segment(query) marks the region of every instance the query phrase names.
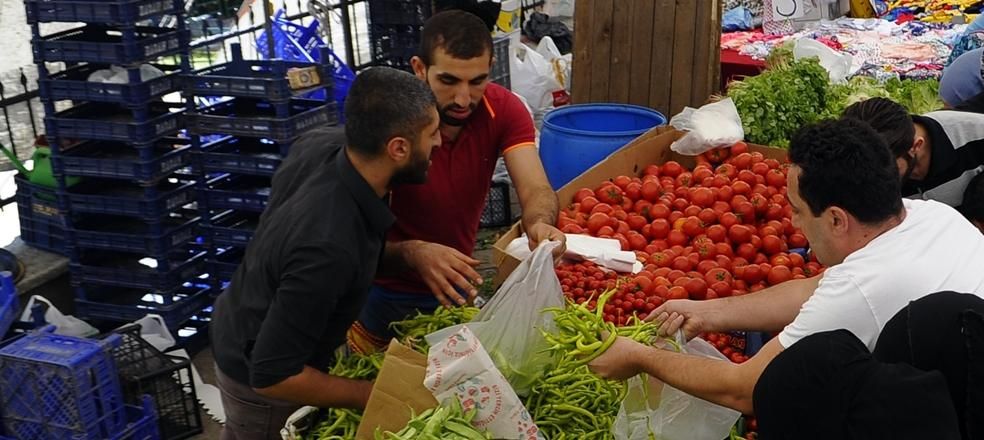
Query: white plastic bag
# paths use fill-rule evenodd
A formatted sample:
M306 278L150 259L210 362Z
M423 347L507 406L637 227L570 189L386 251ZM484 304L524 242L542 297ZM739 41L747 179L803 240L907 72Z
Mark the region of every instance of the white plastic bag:
M728 437L732 427L740 416L740 412L689 395L644 374L629 379L628 391L622 403L612 429L613 437L617 440L648 440L654 437L663 440L720 440ZM685 353L726 360L713 346L702 339L696 338L682 346ZM676 341L683 342L683 336L679 334Z
M478 410L472 423L476 428L489 431L495 439L520 440L536 440L538 430L525 406L495 365L480 341L469 329L470 325L465 325L430 348L424 386L429 389L438 402L447 402L451 399L458 399L466 411L473 409Z
M547 111L553 106L553 92L563 90L563 86L556 80L551 63L546 60L542 55L522 44L510 47L510 78L512 90L524 98L534 115Z
M148 315L130 324L136 324L141 325L140 336L146 341L162 352L175 345L176 341L166 325L162 317L156 314L146 314Z
M61 313L52 303L45 298L34 294L29 300L20 319L22 321L30 321L31 310L36 301L48 305L44 315L45 322L56 327L55 333L61 335L81 337L86 337L93 336L99 333L97 329L85 322L75 317Z
M544 36L537 45L536 52L542 56L550 64L553 71L554 78L564 90L570 90L570 82L572 58L572 54L562 55L560 51L550 36Z
M793 51L794 59L798 60L800 59L814 57L819 59L819 64L828 71L829 77L831 82L837 84L845 83L852 70L853 58L852 54L839 52L834 50L822 43L810 38L801 38L795 41Z
M720 101L705 105L698 109L687 107L671 119L670 125L688 133L671 145L671 150L684 155L695 156L715 148L731 145L744 139L744 134L741 119L731 98L725 98Z
M555 272L552 252L560 243L553 241L545 241L540 243L529 259L523 261L504 282L496 293L467 326L478 337L499 370L509 382L518 395L524 396L552 362L550 354L544 351L549 345L540 331L554 331L553 314L541 312L546 308L564 306L565 302L560 284ZM453 326L425 336L432 347L463 326Z

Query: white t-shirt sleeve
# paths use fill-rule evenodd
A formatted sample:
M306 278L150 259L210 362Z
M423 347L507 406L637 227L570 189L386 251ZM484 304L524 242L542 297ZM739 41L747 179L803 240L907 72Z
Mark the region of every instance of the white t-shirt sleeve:
M849 276L836 274L836 270L827 270L814 293L803 305L799 313L792 323L786 326L779 336L779 340L783 348L788 348L804 337L821 332L842 329L848 329L872 350L880 331L870 306L862 291Z

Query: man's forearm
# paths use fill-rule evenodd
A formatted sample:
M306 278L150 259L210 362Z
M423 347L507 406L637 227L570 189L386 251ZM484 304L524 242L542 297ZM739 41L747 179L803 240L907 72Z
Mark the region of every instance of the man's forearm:
M726 361L706 358L648 347L643 347L645 351L636 356L639 369L648 374L683 392L720 405L738 410L746 414L752 413L752 398L751 391L754 387L754 383L750 385L743 382L739 366Z
M806 279L789 281L752 294L714 300L707 304L713 307L707 318L708 327L707 331L729 331L736 330L773 332L780 331L795 319L802 306L815 291L821 276Z
M523 227L527 229L537 223L544 223L552 226L556 224L558 212L558 202L556 194L549 186L544 187L540 187L530 190L528 194L520 194L520 199L522 211L522 221Z
M380 266L377 273L386 274L394 274L412 269L409 260L409 254L413 247L420 243L418 240L410 240L406 241L387 241L384 248L383 255Z
M290 377L275 385L254 390L258 393L266 397L323 408L339 408L364 409L369 397L372 387L372 382L348 379L327 374L311 367L305 366L301 373Z

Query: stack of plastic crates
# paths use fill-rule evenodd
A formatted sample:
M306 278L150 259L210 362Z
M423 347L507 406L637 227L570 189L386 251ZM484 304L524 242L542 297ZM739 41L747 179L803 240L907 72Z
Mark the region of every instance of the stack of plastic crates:
M65 243L65 224L64 217L59 208L55 190L31 182L21 175L16 175L15 179L17 190L15 198L17 203L19 220L21 231L21 239L30 246L63 255L66 253Z
M25 0L28 21L32 28L32 46L39 73L39 92L45 108L46 134L52 149L52 165L57 182L57 209L63 216L72 284L76 292L76 314L83 318L126 322L136 320L150 312L162 315L170 327L176 327L210 304L209 283L198 281L204 270L204 251L192 247L198 214L193 205L195 182L187 169L191 161L191 142L177 136L185 104L177 97L182 72L188 71L188 37L182 0ZM76 22L81 26L54 34L42 35L39 23ZM143 26L164 15L177 16L175 28ZM65 62L71 68L49 75L45 63ZM56 112L54 103L71 101L72 107ZM82 177L80 182L68 186L68 176Z
M420 35L424 22L431 16L433 9L432 0L369 0L369 36L371 56L373 65L382 65L411 71L410 60L416 53L419 43Z
M338 108L330 90L332 83L332 69L330 64L282 60L244 60L238 43L231 46L232 60L185 76L185 94L189 101L194 97L205 97L207 105L189 110L186 118L188 131L193 135L193 145L199 145L195 166L198 182L198 205L201 218L201 239L208 251L207 268L217 293L231 277L240 261L269 197L272 175L296 138L310 129L338 124Z
M113 331L122 337L122 343L111 351L119 372L123 395L127 404L139 405L145 395L152 396L157 413L157 424L162 440L177 440L191 437L202 432L202 423L197 404L197 398L189 359L163 354L140 336L140 326L136 323Z
M32 332L8 341L0 351L0 416L5 436L18 439L67 438L104 439L159 439L156 423L156 413L151 401L143 400L140 406L125 406L117 371L110 350L122 342L118 334L102 340L95 340L56 335L50 332L54 328L50 326L40 331Z

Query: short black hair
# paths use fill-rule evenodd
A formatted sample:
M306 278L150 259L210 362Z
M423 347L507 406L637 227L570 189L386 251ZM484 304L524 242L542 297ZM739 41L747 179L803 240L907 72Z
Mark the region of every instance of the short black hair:
M865 122L877 131L884 139L895 158L905 156L911 148L915 137L915 130L912 117L906 108L890 99L877 97L855 103L847 107L843 112L842 117L853 118Z
M436 99L428 86L410 73L386 67L374 67L360 73L351 86L345 102L345 134L348 147L366 157L375 157L383 152L387 142L394 137L402 136L416 143L420 130L431 121L431 114L428 109L437 109Z
M799 195L806 203L814 216L818 216L829 207L836 206L844 209L865 224L878 224L902 212L901 186L895 161L881 136L867 123L850 117L803 126L791 139L789 154L790 161L800 168L799 182Z
M973 178L965 190L962 204L960 210L968 219L984 223L984 171Z
M421 32L420 43L418 55L425 64L429 66L433 61L434 50L441 48L454 58L466 60L482 56L487 54L491 62L493 43L491 34L482 20L474 14L460 10L448 10L434 15L426 21Z

